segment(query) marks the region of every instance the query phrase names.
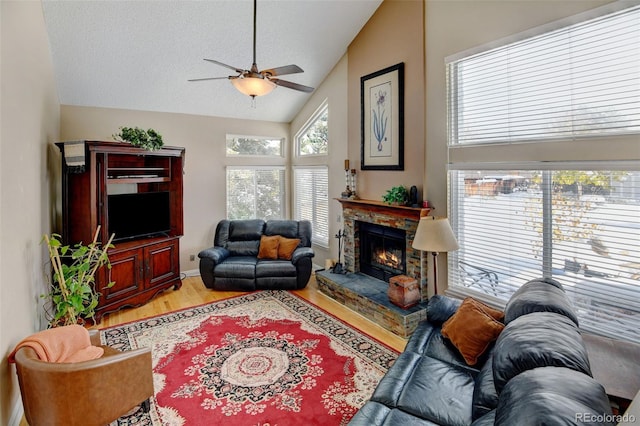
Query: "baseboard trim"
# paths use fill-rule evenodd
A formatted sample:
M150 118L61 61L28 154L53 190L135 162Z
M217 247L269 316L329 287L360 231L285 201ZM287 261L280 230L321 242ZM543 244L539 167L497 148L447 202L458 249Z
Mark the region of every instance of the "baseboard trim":
M185 276L186 277L193 277L200 276L200 274L199 269L191 269L193 270L181 271L181 274Z

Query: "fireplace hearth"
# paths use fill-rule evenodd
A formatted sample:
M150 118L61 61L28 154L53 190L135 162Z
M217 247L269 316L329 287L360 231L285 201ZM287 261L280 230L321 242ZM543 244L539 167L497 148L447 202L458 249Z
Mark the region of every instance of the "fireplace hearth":
M344 242L344 268L347 274L335 274L329 271L318 271L316 277L319 289L324 293L387 329L403 337L408 337L415 329L418 323L426 317L427 284L426 282L427 258L423 252L413 249L412 245L420 218L428 213L429 209L387 205L381 202L365 200L338 199L343 208ZM391 303L388 296L388 282L390 278L399 275L404 275L417 281L422 302L405 310Z

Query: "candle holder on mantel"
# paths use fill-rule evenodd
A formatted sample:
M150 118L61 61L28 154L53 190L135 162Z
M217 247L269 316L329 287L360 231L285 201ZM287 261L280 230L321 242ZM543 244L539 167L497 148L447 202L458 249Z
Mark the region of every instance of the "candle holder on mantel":
M347 159L344 166L345 176L345 181L346 189L341 194L341 198L346 199L359 199L356 192L356 169L349 169L349 160Z

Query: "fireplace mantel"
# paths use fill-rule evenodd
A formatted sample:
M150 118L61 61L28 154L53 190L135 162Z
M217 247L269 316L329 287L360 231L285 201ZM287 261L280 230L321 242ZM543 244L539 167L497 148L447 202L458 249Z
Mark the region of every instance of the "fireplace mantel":
M422 217L428 215L431 209L430 208L426 208L390 205L381 201L360 199L351 199L335 198L342 204L343 208L348 206L349 207L359 209L364 209L372 213L385 214L411 219L418 220Z

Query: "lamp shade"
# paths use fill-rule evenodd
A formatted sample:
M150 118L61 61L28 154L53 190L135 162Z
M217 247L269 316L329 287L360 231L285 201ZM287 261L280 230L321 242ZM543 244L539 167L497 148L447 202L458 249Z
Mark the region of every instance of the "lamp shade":
M427 216L420 219L416 232L412 246L414 249L432 252L450 252L458 249L459 247L451 227L447 218L436 218L431 216Z
M240 77L231 79L232 84L242 93L248 96L252 97L265 95L271 92L276 86L276 84L265 78L257 77Z

